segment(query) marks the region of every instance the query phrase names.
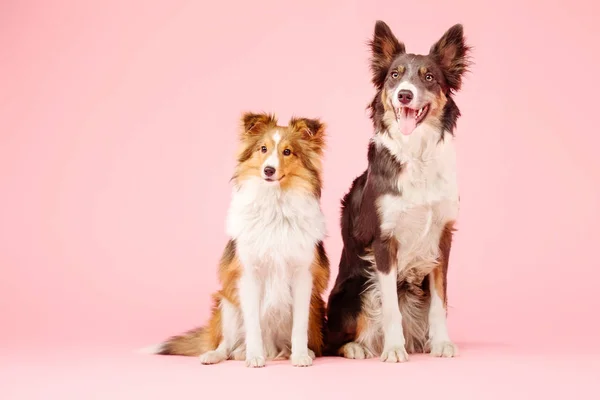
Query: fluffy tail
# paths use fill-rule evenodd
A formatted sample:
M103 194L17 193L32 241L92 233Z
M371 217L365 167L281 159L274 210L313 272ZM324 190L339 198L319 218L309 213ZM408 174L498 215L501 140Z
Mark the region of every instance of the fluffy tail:
M200 327L201 328L196 328L179 335L171 337L166 341L161 344L150 346L140 351L147 354L169 355L190 356L196 357L206 352L215 348L214 341L206 328Z

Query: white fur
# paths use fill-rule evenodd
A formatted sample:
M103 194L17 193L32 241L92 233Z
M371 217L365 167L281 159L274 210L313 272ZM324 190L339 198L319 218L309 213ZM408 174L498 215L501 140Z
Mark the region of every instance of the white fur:
M392 270L385 274L378 271L379 287L381 294L382 323L384 340L383 350L381 356L381 361L392 362L401 362L409 360L405 348L405 340L402 327L402 317L398 305L397 282L397 277L396 268L392 268Z
M370 322L366 326L361 332L356 342L365 348L365 353L380 354L383 349L383 337L382 332L383 324L382 301L382 292L379 288L379 279L377 271L373 270L372 276L369 277L369 284L362 295L363 297L362 308ZM369 261L374 262L374 258L372 257Z
M137 350L136 353L143 354L156 354L160 353L163 349L164 343L159 343L161 344L156 344L145 347Z
M407 268L420 266L432 268L439 255L439 239L445 224L456 219L458 215L458 192L453 135L446 134L443 141L439 142L439 129L422 123L410 137L410 141L404 144L394 139L405 135L376 135L374 139L376 145L386 147L403 166L403 170L397 182L401 196L385 195L379 199L378 207L382 222L382 234L394 234L401 244L398 255L399 264L397 273L401 273ZM423 270L423 277L431 271Z
M357 342L350 342L341 347L341 355L346 358L353 359L362 359L369 358L373 357L373 353L366 346L361 343Z
M265 357L270 358L278 352L293 349L292 362L302 365L308 364L307 333L312 276L310 270L314 257L315 245L325 237L325 220L318 201L312 194L290 190L283 192L278 185L271 185L258 178L250 178L234 189L231 203L227 218L227 233L236 241L237 251L243 270L239 283L240 297L246 336L246 359L249 366L263 366Z
M261 294L260 280L256 275L257 271L252 267L247 268L243 268L242 274L239 280L239 292L240 302L244 324L246 348L246 365L253 367L261 367L265 365L265 359L261 326L260 310Z
M442 299L439 296L435 287L433 274L430 274L430 282L431 300L429 310L429 323L430 327L429 332L429 339L433 342L441 342L450 341L445 318L446 311L444 308Z
M439 128L425 124L420 124L415 130L406 143L402 143L398 139L407 137L399 133L391 133L387 135L376 135L373 139L377 146L386 147L391 153L403 166L403 170L397 182L401 196L383 196L379 205L379 211L383 221L383 234L391 233L397 227L401 226L403 231L407 229L407 222L420 232L413 238L421 239L424 233L429 231L436 216L444 224L457 218L458 214L458 187L456 169L456 159L453 135L446 134L443 141L439 141ZM416 217L416 221L400 221L400 219L406 219L406 213ZM404 246L406 241L400 241Z
M458 354L458 349L451 341L448 333L446 317L446 311L442 300L438 294L435 286L433 274L430 274L430 284L431 300L429 310L429 338L431 350L431 354L435 356L453 357Z
M230 355L233 349L237 347L241 339L241 327L242 325L241 316L238 309L226 299L222 298L220 305L223 337L221 342L215 350L200 355L200 361L204 364L214 364L226 360Z
M410 136L402 135L392 122L388 133L375 135L373 139L376 145L386 147L404 168L397 182L401 196L385 195L380 198L377 206L382 220L382 235L395 235L399 242L398 265L393 269L398 275L398 280L409 269L416 269L422 277L431 273L439 258L439 240L446 223L454 220L458 217L459 201L453 136L447 133L440 143L439 128L424 123L420 124ZM383 348L382 359L402 361L403 354L395 351L404 339L402 333L396 333L398 323L402 323L395 286L396 278L394 273L393 287L378 273L373 273L364 298L364 309L370 322L356 341L374 354ZM433 355L454 356L456 348L449 339L446 324L446 315L442 300L433 289L429 313L430 335ZM396 347L390 353L388 342L393 342ZM395 295L396 299L394 310L389 308ZM395 321L390 329L390 314Z
M421 104L421 94L415 85L411 83L406 81L402 81L397 87L394 91L391 100L393 106L396 110L402 106L410 106L413 104ZM400 103L398 96L400 90L410 90L413 94L413 98L409 104L405 105Z
M270 149L271 153L266 159L263 163L261 169L263 175L264 173L264 168L268 166L273 168L278 169L280 163L279 156L278 147L281 137L277 130L273 135L274 146L273 149Z
M292 354L291 352L292 363L297 366L307 366L312 364L312 359L308 353L308 326L312 288L312 274L309 268L298 268L295 272L292 288L293 298L293 318L292 337L291 341L292 347Z

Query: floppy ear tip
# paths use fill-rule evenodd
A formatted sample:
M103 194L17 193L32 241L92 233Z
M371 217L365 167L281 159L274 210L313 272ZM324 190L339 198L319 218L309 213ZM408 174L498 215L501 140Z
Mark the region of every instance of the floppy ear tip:
M312 145L316 151L321 152L325 146L326 138L326 124L317 118L314 119L306 119L307 133Z
M243 112L241 120L244 132L248 132L252 130L257 124L262 123L268 123L276 121L276 118L274 114L264 112L260 113L252 112Z
M242 113L242 117L241 118L242 122L245 122L249 120L254 115L255 115L254 113L249 111L246 111Z
M310 131L311 136L314 136L323 134L325 129L325 125L320 119L316 118L314 119L309 119L307 120L307 124L308 128Z
M320 119L316 118L299 118L293 117L290 121L290 126L294 127L294 129L301 130L305 131L309 137L313 138L324 135L326 125Z

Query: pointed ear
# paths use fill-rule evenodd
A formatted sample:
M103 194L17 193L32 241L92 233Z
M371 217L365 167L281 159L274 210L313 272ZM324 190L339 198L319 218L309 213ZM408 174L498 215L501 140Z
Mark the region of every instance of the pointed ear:
M466 44L463 32L463 28L461 24L457 24L452 27L442 36L440 40L431 47L429 54L441 67L446 79L449 88L455 91L460 89L462 81L463 74L467 71L470 64L469 54L471 49Z
M261 127L264 127L277 124L277 121L274 115L265 113L252 113L248 112L243 114L242 119L242 125L243 135L253 134L259 131Z
M371 60L372 82L376 88L381 89L393 60L399 55L405 53L405 48L404 44L398 41L387 24L382 21L376 21L373 38L369 43L372 54Z
M324 123L317 119L299 118L294 117L290 121L289 125L293 130L301 133L305 139L307 139L313 146L316 151L322 151L325 145L325 129L326 127Z

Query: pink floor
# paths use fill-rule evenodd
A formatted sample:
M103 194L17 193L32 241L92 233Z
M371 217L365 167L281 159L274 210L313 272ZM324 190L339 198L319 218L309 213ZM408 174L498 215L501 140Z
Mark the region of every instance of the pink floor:
M0 360L0 399L201 399L270 398L291 399L377 399L384 395L399 399L419 399L440 398L485 400L494 399L529 399L556 398L599 399L598 381L600 377L600 349L565 349L562 343L553 348L524 350L512 345L466 343L461 345L461 356L455 359L434 359L425 355L413 356L408 364L383 364L377 360L356 361L333 358L321 358L310 368L293 368L286 362L269 363L265 369L251 370L234 361L214 366L203 366L194 358L154 356L138 354L128 348L81 347L77 348L36 348L4 350Z

